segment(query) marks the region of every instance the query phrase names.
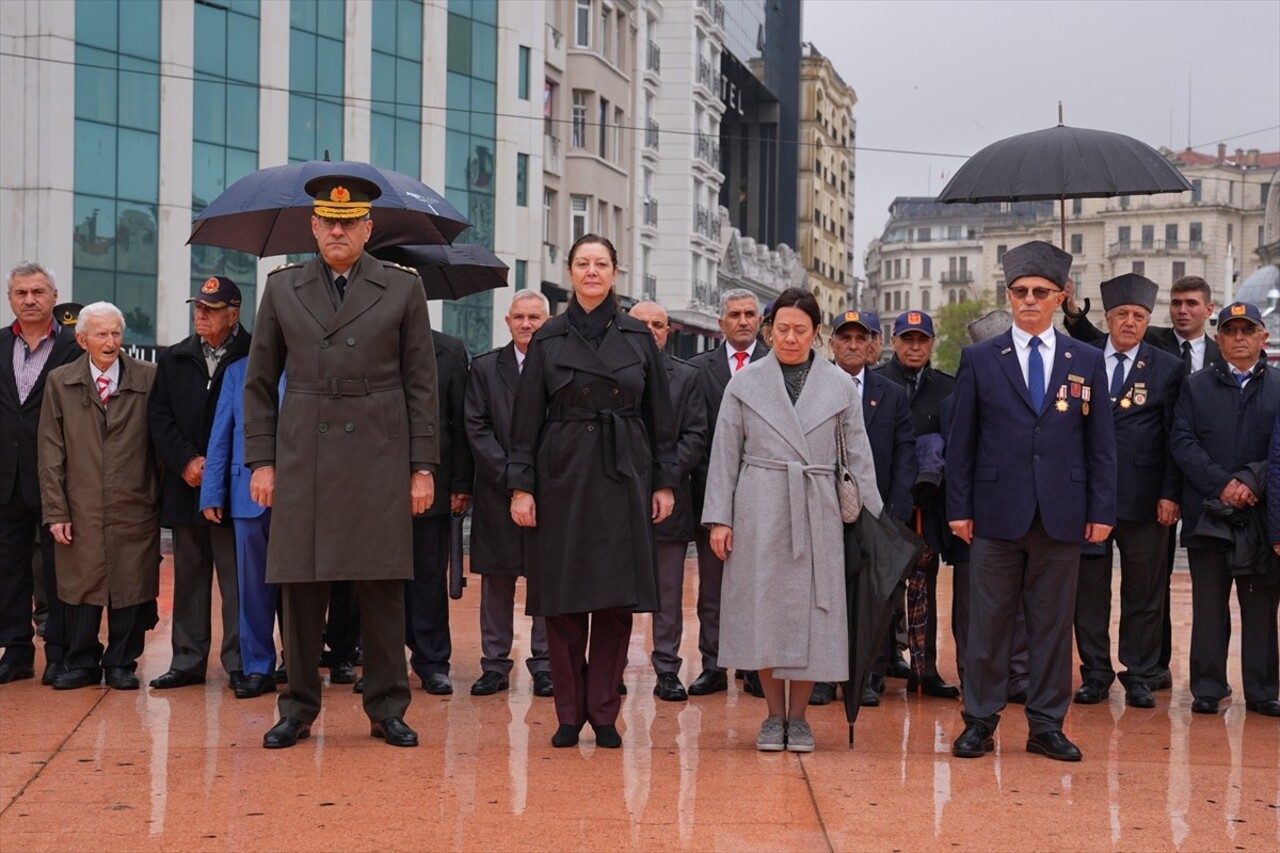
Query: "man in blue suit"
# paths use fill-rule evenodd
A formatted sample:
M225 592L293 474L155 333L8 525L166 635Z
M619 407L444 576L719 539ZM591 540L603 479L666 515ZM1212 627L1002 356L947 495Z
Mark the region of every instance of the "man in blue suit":
M834 321L831 343L835 363L851 377L862 401L864 423L875 461L877 485L887 512L906 523L914 507L912 491L917 475L916 442L909 399L905 391L881 373L869 369L875 331L879 328L879 317L873 312L850 311L838 316ZM890 648L876 659L860 699L861 705L878 706L885 687L885 678L891 655L897 657L896 647L888 628L883 642ZM836 697L834 685L820 682L815 684L810 704L826 704Z
M952 401L946 456L948 523L956 536L971 544L971 629L967 649L963 716L967 724L951 749L957 757L980 757L994 749L993 734L1006 701L1010 651L1018 600L1023 603L1030 656L1027 751L1066 761L1079 761L1081 753L1061 729L1071 700L1072 624L1081 541L1104 542L1115 523L1116 455L1114 424L1106 409L1107 380L1101 351L1054 332L1053 321L1070 271L1072 256L1043 241L1033 241L1006 252L1003 263L1014 326L1010 331L964 349Z
M1094 704L1104 700L1116 675L1111 663L1110 636L1113 549L1118 548L1121 559L1119 658L1125 669L1118 677L1124 686L1126 705L1139 708L1155 708L1154 690L1160 678L1160 655L1165 604L1168 592L1167 555L1170 535L1180 516L1181 477L1168 449L1175 405L1185 371L1181 360L1143 340L1158 291L1157 283L1131 272L1101 284L1108 334L1101 342L1109 383L1109 407L1115 422L1118 472L1116 530L1101 555L1081 556L1075 616L1075 635L1081 661L1082 687L1075 693L1075 703Z
M276 691L274 672L276 661L274 634L278 587L265 581L266 562L271 510L261 506L250 497L249 487L251 471L243 461L243 390L248 359L241 359L228 366L224 374L209 437L199 501L202 513L210 521L218 525L227 511L233 523L240 597L239 620L239 644L245 679L234 688L236 698L251 698ZM277 394L282 398L284 381L282 377Z

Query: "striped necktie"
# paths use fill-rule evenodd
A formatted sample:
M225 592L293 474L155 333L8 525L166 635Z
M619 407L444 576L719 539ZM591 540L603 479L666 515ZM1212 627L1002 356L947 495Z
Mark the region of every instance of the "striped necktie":
M110 379L105 375L99 375L96 381L99 396L104 408L108 403L110 392Z

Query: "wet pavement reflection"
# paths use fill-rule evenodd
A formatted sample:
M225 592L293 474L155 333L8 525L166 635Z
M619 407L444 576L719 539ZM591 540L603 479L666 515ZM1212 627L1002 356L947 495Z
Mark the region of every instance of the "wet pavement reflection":
M1236 698L1217 716L1192 715L1185 681L1190 605L1189 577L1174 574L1175 689L1158 693L1156 710L1127 709L1117 688L1104 704L1072 707L1066 732L1085 752L1082 764L1063 764L1025 753L1026 722L1019 708L1006 709L992 756L977 760L953 759L950 743L963 727L958 702L905 695L904 682L891 680L882 706L862 711L852 752L840 703L809 710L819 750L808 756L757 753L753 741L765 707L732 681L728 692L674 704L656 700L648 657L649 617L636 618L621 719L623 750L598 750L587 733L579 749L555 750L548 743L556 725L551 700L533 698L531 678L518 663L508 693L472 698L467 690L479 673L478 585L451 607L454 696L437 698L417 689L406 719L423 737L419 749L393 749L370 737L359 699L347 685L325 686L324 709L310 739L289 750L263 751L260 737L276 718L274 696L236 701L215 663L206 685L163 691L120 692L102 688L56 693L32 679L0 686L0 850L574 850L578 849L805 850L1277 850L1280 846L1280 720L1245 712L1235 644L1230 671ZM162 604L162 623L149 637L139 674L144 683L168 668L170 616ZM689 561L683 681L697 676L696 569ZM940 577L940 670L950 681L955 671L949 632L949 572ZM527 653L527 625L512 658L521 662ZM162 602L172 594L167 560Z

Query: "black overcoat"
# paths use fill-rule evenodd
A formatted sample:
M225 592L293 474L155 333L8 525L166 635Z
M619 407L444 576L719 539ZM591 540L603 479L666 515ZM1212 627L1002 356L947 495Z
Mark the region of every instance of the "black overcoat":
M686 543L693 540L699 519L694 513L691 484L693 470L703 461L708 449L707 434L709 429L705 399L699 387L698 369L686 361L663 354L662 359L666 367L676 427L676 471L680 482L674 491L675 503L672 515L658 525L656 531L658 541Z
M464 342L458 338L432 329L437 374L439 413L440 461L434 476L434 502L419 519L450 514L451 494L471 494L474 469L471 449L467 440L464 419L464 403L468 374L468 362Z
M517 390L510 444L507 486L535 494L537 522L525 563L528 577L527 612L537 617L618 608L651 613L659 608L656 572L656 541L651 516L653 490L677 487L674 422L665 368L647 326L617 311L597 350L570 324L566 314L551 319L534 335Z
M518 526L511 520L509 490L506 485L507 454L516 389L520 376L514 344L509 344L479 356L472 362L468 378L464 405L466 432L471 448L475 469L470 546L470 566L473 573L512 576L523 574L526 529Z
M230 364L248 355L252 340L249 331L241 326L229 344L212 377L208 373L200 337L194 334L176 344L161 350L157 360L156 382L148 402L150 432L164 467L161 485L161 527L210 526L199 509L199 486L189 486L182 477L183 471L192 458L206 454L208 441L225 371ZM230 516L224 519L223 526L231 526Z
M692 493L694 517L700 519L702 515L709 462L709 452L714 440L714 435L720 407L727 384L731 378L727 352L728 344L722 341L718 346L693 357L688 361L699 370L699 387L702 393L707 419L706 450L692 474ZM771 350L762 340L757 340L748 363L753 363L765 357Z

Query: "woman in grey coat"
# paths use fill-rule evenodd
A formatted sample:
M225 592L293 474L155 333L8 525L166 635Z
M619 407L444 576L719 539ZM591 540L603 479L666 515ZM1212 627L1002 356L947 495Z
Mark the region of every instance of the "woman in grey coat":
M758 671L769 711L756 740L761 751L811 752L815 745L805 715L813 681L845 681L848 677L848 627L845 603L843 529L835 482L836 430L843 427L849 468L856 479L865 509L879 517L882 505L856 390L848 375L812 352L821 316L814 296L801 288L787 289L774 303L773 352L737 373L727 386L715 429L702 522L711 529L711 546L725 562L719 666ZM791 681L789 703L784 691Z

